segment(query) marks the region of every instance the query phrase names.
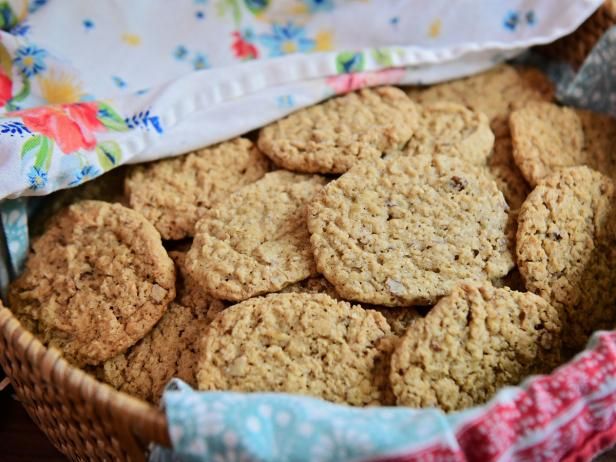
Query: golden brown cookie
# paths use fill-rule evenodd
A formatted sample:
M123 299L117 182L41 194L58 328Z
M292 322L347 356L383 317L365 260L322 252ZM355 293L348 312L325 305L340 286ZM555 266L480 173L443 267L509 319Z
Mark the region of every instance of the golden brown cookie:
M82 201L67 208L55 216L47 230L34 244L24 272L10 287L9 300L12 311L48 345L58 348L68 360L78 365L96 365L121 353L147 334L160 318L175 295L175 274L173 263L162 246L160 235L141 214L120 205L97 201Z
M180 156L133 167L126 178L125 187L130 206L141 213L154 224L164 239L180 239L193 235L195 223L214 204L240 188L261 178L269 169L269 161L261 153L252 142L244 138L238 138Z
M279 166L292 171L315 173L343 173L360 160L377 159L388 153L399 150L404 146L411 136L417 124L418 116L417 106L410 100L402 90L392 87L382 87L374 89L366 89L333 98L321 104L300 110L262 129L259 136L258 146L266 154Z
M362 304L363 309L371 309L377 311L382 314L389 324L393 334L396 336L400 336L404 334L407 328L413 320L420 316L419 312L413 307L397 307L393 308ZM280 293L296 293L319 294L325 294L339 301L344 301L336 291L334 287L324 278L320 276L312 277L291 285L283 289Z
M513 156L513 148L511 138L508 134L497 138L495 141L493 150L488 162L488 170L494 179L499 189L503 194L512 211L517 211L531 190L530 186L526 181L515 163Z
M614 327L616 316L616 197L614 183L609 178L587 167L570 167L546 177L531 193L520 210L517 236L517 257L519 269L527 288L547 300L563 313L564 325L563 339L565 346L574 351L582 348L594 330Z
M47 226L50 218L62 209L72 204L85 200L99 200L107 202L121 203L122 205L126 205L126 199L123 193L123 186L125 179L127 170L125 166L120 166L78 186L63 190L57 191L44 198L44 202L31 217L28 218L28 228L30 237L37 236L43 233Z
M584 141L584 134L580 120L575 110L548 103L531 103L525 107L512 113L510 120L510 126L513 145L513 154L515 161L528 183L533 186L555 170L564 167L586 164L588 160L583 151Z
M225 300L240 301L256 295L278 291L286 286L316 274L306 226L305 206L327 181L323 178L315 175L302 175L280 170L268 174L260 180L236 192L209 210L197 224L195 237L187 258L187 268L192 275L211 296Z
M583 153L585 164L616 180L616 119L608 115L585 110L577 109L576 111L581 123L584 134L584 140Z
M506 385L516 385L528 375L549 372L560 363L560 339L561 323L557 311L543 299L531 293L523 293L482 285L462 284L448 296L441 299L425 318L419 318L413 322L392 355L390 380L399 405L418 407L439 407L446 411L453 411L484 403L500 388Z
M175 250L168 252L175 264L177 277L176 288L176 302L184 306L191 308L207 307L212 313L206 316L210 321L220 311L225 308L223 302L215 299L208 294L198 282L192 276L189 272L186 266L186 251Z
M485 115L468 109L461 104L446 102L437 102L435 103L427 103L421 106L419 124L404 150L406 155L429 154L442 154L454 156L472 164L485 165L487 159L491 152L494 142L494 136L490 128L489 121Z
M198 340L202 335L207 325L214 319L213 312L222 308L222 303L213 306L187 307L172 302L156 326L142 339L123 353L105 362L96 368L96 376L101 380L122 391L154 403L158 402L166 384L173 377L179 378L196 388L195 372L197 361L197 350Z
M508 207L502 195L484 169L448 156L418 155L358 164L338 179L328 184L309 206L308 225L317 268L344 298L378 305L393 306L423 305L431 303L450 292L461 279L487 280L504 276L514 266L505 233Z
M523 107L531 101L552 101L554 96L553 86L545 76L538 70L517 69L508 65L502 65L488 71L465 78L432 86L419 92L411 91L409 95L413 100L423 104L440 101L448 101L461 104L474 111L484 113L490 121L492 130L496 137L504 135L508 132L508 119L511 112L516 109Z
M197 377L199 390L266 391L288 392L318 397L331 401L359 405L379 404L384 401L385 377L375 371L386 364L382 343L390 336L390 329L384 318L377 312L335 300L325 294L272 294L266 297L254 298L228 308L208 327L201 340Z
M342 299L331 284L327 280L321 276L314 276L290 285L281 290L280 293L294 293L317 294L326 294L337 300L342 300Z

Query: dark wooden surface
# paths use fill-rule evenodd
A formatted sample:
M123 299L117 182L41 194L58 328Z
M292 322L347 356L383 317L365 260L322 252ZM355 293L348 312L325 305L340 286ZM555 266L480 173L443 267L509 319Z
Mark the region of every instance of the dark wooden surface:
M10 387L0 392L0 461L5 462L67 462L67 459L56 450L29 417L19 402L14 399Z

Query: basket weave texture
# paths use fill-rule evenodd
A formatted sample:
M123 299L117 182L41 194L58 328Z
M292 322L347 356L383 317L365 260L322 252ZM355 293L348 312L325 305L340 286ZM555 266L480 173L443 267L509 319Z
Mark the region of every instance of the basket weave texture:
M607 30L612 26L616 25L616 0L606 0L602 6L573 33L551 44L537 48L544 55L554 59L558 59L567 62L576 70L580 67L594 46L604 33Z
M56 448L72 460L81 461L145 461L148 447L152 443L171 447L164 413L149 404L117 391L70 365L54 349L49 349L23 328L9 310L0 307L0 364L10 379L16 394L32 418L48 437ZM601 36L608 28L616 24L616 0L609 0L571 35L539 49L545 55L563 60L578 68Z
M23 328L9 310L0 308L0 364L10 378L16 394L30 416L45 433L56 448L72 460L81 461L144 461L147 448L150 442L170 446L164 414L159 409L123 393L118 392L67 363L56 350L47 348L31 334Z

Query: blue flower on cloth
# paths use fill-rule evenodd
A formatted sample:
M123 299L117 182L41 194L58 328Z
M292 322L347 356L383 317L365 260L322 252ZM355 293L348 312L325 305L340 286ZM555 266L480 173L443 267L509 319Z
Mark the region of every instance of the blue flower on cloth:
M35 190L44 188L47 184L48 180L48 176L44 169L34 166L33 166L27 175L28 181L30 185L30 189Z
M209 64L206 56L200 53L197 53L193 59L192 62L193 68L196 70L200 70L205 69L209 67Z
M85 165L82 169L78 171L73 180L73 181L69 182L69 186L74 186L78 185L87 180L95 178L101 174L100 170L95 167L96 166L90 165Z
M10 34L15 36L24 37L27 35L31 28L31 26L26 23L21 23L16 25L10 30Z
M270 56L278 56L298 52L307 52L313 50L315 46L315 40L306 37L304 28L288 21L287 26L275 23L272 26L272 34L263 34L259 36L259 40L263 45L269 49Z
M188 54L188 50L185 46L181 45L178 45L173 52L173 56L178 60L181 60L185 58Z
M334 8L334 4L333 0L302 0L303 2L308 8L310 12L326 11L330 11Z
M16 121L8 121L10 122L0 123L0 134L7 134L11 136L20 135L18 136L22 137L27 134L31 134L31 132L22 122Z
M34 13L44 6L48 3L48 0L32 0L29 4L28 10L30 14Z
M30 78L40 73L46 69L45 58L48 56L46 51L34 45L27 45L17 49L13 61L18 68L21 74L26 77Z

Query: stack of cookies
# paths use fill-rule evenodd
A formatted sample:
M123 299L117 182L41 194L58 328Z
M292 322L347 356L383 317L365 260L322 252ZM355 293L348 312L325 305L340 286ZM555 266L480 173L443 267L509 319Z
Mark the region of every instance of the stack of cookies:
M179 377L202 390L271 391L297 393L353 405L399 405L457 410L486 402L501 386L517 384L530 374L547 373L583 347L593 331L616 326L616 121L607 116L554 105L551 83L537 70L502 66L477 76L424 88L380 88L360 90L296 112L264 128L254 138L240 138L174 158L129 168L124 181L124 195L105 195L106 202L72 192L72 204L52 216L33 243L25 271L10 287L9 304L16 316L46 344L59 349L68 360L121 390L155 403L170 377Z

